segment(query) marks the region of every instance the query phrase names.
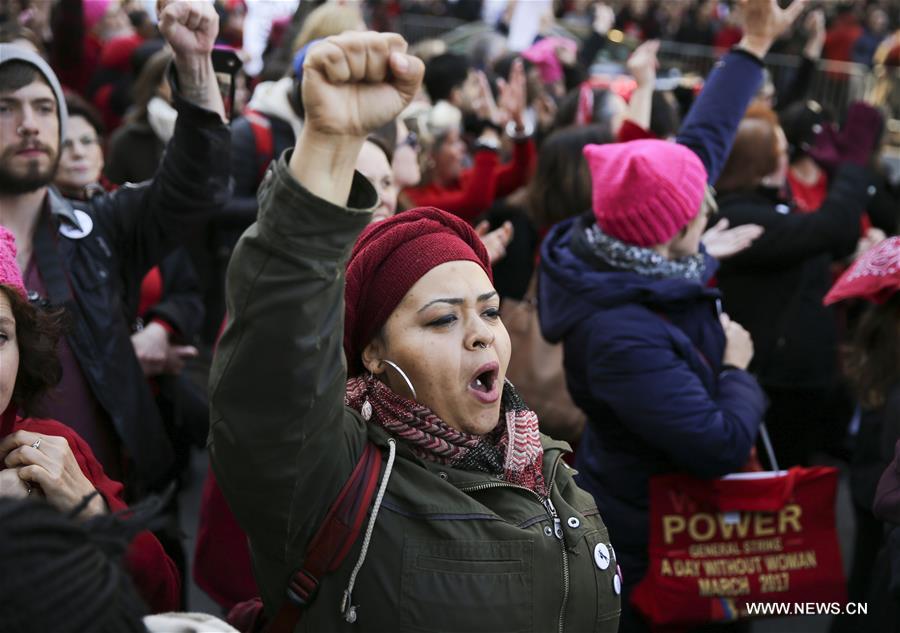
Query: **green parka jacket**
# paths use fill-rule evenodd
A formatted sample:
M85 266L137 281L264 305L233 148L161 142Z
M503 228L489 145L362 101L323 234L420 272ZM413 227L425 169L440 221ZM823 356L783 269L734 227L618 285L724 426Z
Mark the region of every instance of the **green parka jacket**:
M288 579L300 566L308 544L369 440L385 448L391 436L344 405L346 366L343 352L344 284L345 267L355 239L368 222L378 196L366 179L356 173L347 209L327 203L308 192L289 174L289 151L271 167L260 190L260 216L240 240L230 264L227 283L228 325L220 342L212 368L210 453L217 480L250 542L256 577L269 616L273 615L284 598ZM350 625L341 615L342 596L362 546L361 536L339 570L321 581L319 592L296 629L302 631L526 631L557 632L616 631L620 611L615 556L592 497L573 483L573 471L560 459L569 446L545 437L544 476L551 488L549 504L527 489L515 487L484 473L459 470L421 460L398 440L396 458L366 556L352 593L358 621Z

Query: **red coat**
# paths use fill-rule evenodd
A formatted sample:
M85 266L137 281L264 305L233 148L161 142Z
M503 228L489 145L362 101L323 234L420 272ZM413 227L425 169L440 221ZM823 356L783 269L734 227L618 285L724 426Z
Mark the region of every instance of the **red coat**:
M528 183L534 168L536 149L533 141L529 140L515 144L512 160L502 166L495 151L489 150L478 151L475 155L473 167L463 171L457 183L448 187L431 184L406 189L405 193L417 207L433 207L450 212L469 222L489 210L495 199L505 196Z
M210 467L202 491L198 530L193 563L193 576L196 584L227 612L240 603L252 600L260 595L254 579L249 547L247 538L230 509ZM221 324L217 337L217 345L227 323L227 314ZM229 622L241 630L254 630L250 627L240 626L229 617ZM251 610L247 615L252 619L255 613Z
M202 493L198 532L193 567L193 576L196 584L227 612L236 604L256 598L260 594L253 575L249 546L246 535L238 524L217 484L213 471L209 469Z
M143 531L136 536L126 553L125 564L139 593L152 613L178 610L180 606L180 578L177 568L154 535L148 531ZM70 428L54 420L20 418L11 406L0 419L0 438L19 430L65 438L68 442L72 452L83 473L105 500L112 513L128 508L122 497L123 485L108 478L86 442Z

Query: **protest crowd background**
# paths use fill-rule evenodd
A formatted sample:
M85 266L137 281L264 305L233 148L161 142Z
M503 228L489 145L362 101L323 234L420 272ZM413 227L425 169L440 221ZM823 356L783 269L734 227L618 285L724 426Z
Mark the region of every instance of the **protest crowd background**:
M879 0L0 0L0 599L0 631L564 631L900 631L900 1ZM817 615L753 613L759 603L824 603Z

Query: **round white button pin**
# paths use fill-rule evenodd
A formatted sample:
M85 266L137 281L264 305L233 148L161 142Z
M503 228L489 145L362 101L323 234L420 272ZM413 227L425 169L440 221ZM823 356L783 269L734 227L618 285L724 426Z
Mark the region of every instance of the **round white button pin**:
M608 547L602 543L595 544L594 553L594 559L598 569L605 570L610 566L610 553Z
M616 595L621 595L621 580L618 575L614 575L613 580L613 588Z
M80 228L72 225L61 223L58 231L65 237L75 240L84 238L92 232L93 226L92 218L84 211L76 209L74 214L80 224Z

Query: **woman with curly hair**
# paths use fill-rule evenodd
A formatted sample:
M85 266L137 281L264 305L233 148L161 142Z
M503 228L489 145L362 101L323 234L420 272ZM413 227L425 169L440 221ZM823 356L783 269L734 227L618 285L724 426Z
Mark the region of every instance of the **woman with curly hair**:
M31 414L48 391L58 383L62 372L56 349L62 328L61 312L46 311L29 301L16 260L16 249L13 234L0 226L0 412L0 497L40 497L63 513L78 509L78 518L85 520L94 516L126 509L121 484L108 478L86 442L71 429L58 421L19 416L19 412ZM176 568L153 535L145 531L134 538L127 553L126 565L144 601L154 611L168 611L178 608L180 583Z

